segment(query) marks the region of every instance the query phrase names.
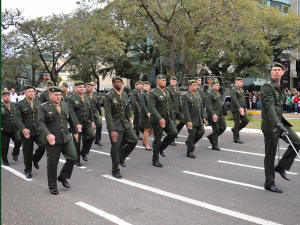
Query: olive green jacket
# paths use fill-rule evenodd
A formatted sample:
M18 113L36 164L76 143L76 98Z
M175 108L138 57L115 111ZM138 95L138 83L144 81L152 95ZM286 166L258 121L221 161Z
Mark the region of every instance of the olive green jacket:
M41 104L40 101L33 99L33 109L31 109L31 107L29 103L25 97L24 99L16 103L15 110L15 122L20 131L24 130L25 129L29 129L30 131L30 136L37 136L41 134L41 132L39 128L38 127L38 109Z
M132 127L129 118L131 118L131 115L129 114L130 110L130 104L129 106L128 96L126 92L122 91L122 101L119 96L114 89L111 92L107 93L105 99L104 104L105 112L105 116L108 132L115 131L123 131Z
M55 137L55 143L58 144L62 144L67 143L72 140L72 136L69 132L68 125L69 122L72 132L75 133L73 134L78 133L77 127L76 125L80 124L75 124L75 118L71 117L75 115L69 114L68 105L69 104L61 100L61 114L59 114L56 108L51 101L49 101L40 105L38 112L38 125L45 137L50 134L54 135ZM49 144L46 138L45 139L45 144Z
M131 94L131 98L132 110L135 112L139 112L140 108L139 100L139 96L142 92L137 89L135 89Z
M12 102L10 102L10 110L8 109L6 105L2 102L1 105L1 128L6 132L16 132L18 129L14 120L15 114L15 107L16 103Z
M203 119L206 119L207 116L205 110L203 106L203 99L201 99L201 96L200 96L198 91L196 91L196 96L189 90L186 94L182 96L183 106L183 112L185 120L185 123L190 122L192 122L194 127L203 125Z
M96 92L93 92L92 95L92 100L90 97L87 93L84 93L88 98L91 104L94 117L98 119L100 114L101 117L102 115L102 113L100 100L97 95Z
M148 118L147 114L151 112L149 112L149 107L148 103L149 93L148 94L144 91L142 91L142 92L139 96L140 109L139 116L139 117Z
M171 104L173 113L178 114L182 112L182 106L180 96L179 88L178 87L174 87L176 88L176 92L175 90L171 85L166 88L169 92L171 100Z
M171 122L172 122L173 115L172 111L170 95L168 91L165 88L165 91L167 95L167 97L165 97L164 93L157 87L156 87L149 92L149 98L148 96L149 104L149 111L151 114L150 119L150 123L153 124L159 124L159 120L164 119L166 123L167 124Z
M241 88L236 87L238 86L233 86L230 92L231 100L231 113L238 112L240 108L246 109L247 108L246 101L244 95L244 90Z
M282 94L283 86L282 84L278 84L274 79L271 79L271 80L263 85L260 91L261 93L261 104L262 110L261 108L262 118L261 128L263 132L264 133L269 132L273 132L275 129L275 132L280 132L276 129L276 125L282 123L290 127L292 127L292 125L287 121L283 118L282 113L283 115L282 108L283 96Z
M81 124L83 129L86 129L92 126L91 122L94 122L94 118L90 101L89 97L88 97L84 95L85 102L83 104L83 102L80 96L76 93L75 94L69 97L68 100L69 110L70 114L73 114L71 116L75 118L75 124Z
M199 73L199 76L209 76L209 73L207 69L202 70L202 68Z
M62 92L62 96L61 101L63 101L67 102L69 97L72 95L73 94L69 91L68 92L67 91L68 97L66 96L64 92Z
M209 118L216 114L219 117L223 116L222 104L222 100L221 96L219 92L214 92L216 91L212 90L206 95L205 99L205 103L207 111L208 117Z
M50 101L49 92L50 91L46 90L45 91L41 93L41 95L39 99L40 102L43 103L49 101Z
M199 94L201 98L203 103L203 107L206 108L205 103L205 95L203 91L204 90L202 90L198 88L197 91Z

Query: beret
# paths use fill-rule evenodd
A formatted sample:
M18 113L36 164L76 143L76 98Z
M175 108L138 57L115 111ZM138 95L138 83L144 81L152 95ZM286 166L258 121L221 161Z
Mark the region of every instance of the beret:
M49 88L49 92L62 92L62 89L56 86L51 87Z
M207 77L207 80L212 79L212 77Z
M95 85L91 83L87 83L84 85L89 85L93 86Z
M144 82L140 80L136 83L139 84L144 84Z
M178 80L174 75L173 77L172 75L171 80L176 80L177 81Z
M49 84L54 85L54 82L50 80L47 80L46 84Z
M220 82L217 80L215 80L211 82L212 86L214 84L218 84Z
M244 79L240 77L236 77L235 79L236 81L241 80L242 80Z
M10 96L10 92L8 91L3 91L2 94L2 96L6 94L9 94Z
M74 83L75 86L84 85L84 82L80 81L78 81Z
M151 85L150 82L146 81L143 83L146 84Z
M33 86L29 85L25 85L24 88L24 90L27 90L32 88L33 89L36 91L36 88Z
M197 81L195 80L190 80L189 79L188 84L197 83Z
M158 74L160 75L157 75L156 79L166 79L167 77L162 74Z
M272 64L272 68L275 67L280 67L284 70L285 69L283 65L281 63L275 62Z
M69 86L67 82L63 82L62 85L65 85L63 86L68 87Z
M119 76L114 76L113 78L112 76L112 81L119 80L122 82L123 81L121 77Z

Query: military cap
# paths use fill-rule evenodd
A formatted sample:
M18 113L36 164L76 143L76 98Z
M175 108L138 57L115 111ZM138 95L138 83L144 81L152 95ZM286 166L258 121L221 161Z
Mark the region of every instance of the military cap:
M6 94L9 94L10 96L10 92L8 91L3 91L2 94L2 96Z
M62 89L56 86L51 87L49 88L49 92L62 92Z
M162 74L158 74L160 75L157 75L156 79L166 79L167 77Z
M207 77L207 80L212 79L212 77Z
M68 87L69 86L67 82L63 82L62 85L65 85L63 86Z
M272 64L272 68L275 67L280 67L284 70L285 69L283 65L281 63L275 62Z
M113 78L112 76L112 81L119 80L122 82L123 81L121 77L119 76L114 76Z
M236 81L242 80L244 79L240 77L236 77L235 80Z
M201 66L205 66L204 62L203 64L202 62Z
M36 88L33 86L29 85L25 85L24 88L24 90L27 90L32 88L33 89L36 91Z
M146 84L151 85L150 82L146 81L143 83Z
M140 84L144 84L144 82L140 80L136 83Z
M189 80L188 83L189 84L197 83L197 81L195 80Z
M171 80L176 80L177 81L178 80L174 75L173 77L172 75Z
M54 82L50 80L47 80L46 84L49 85L49 84L54 85Z
M80 81L78 81L74 83L75 86L84 85L84 82Z
M95 85L91 83L87 83L84 85L89 85L93 86Z
M198 81L196 80L201 79L202 81L202 78L200 77L196 77L195 80Z
M217 80L215 80L211 82L211 85L214 85L219 83L219 81Z

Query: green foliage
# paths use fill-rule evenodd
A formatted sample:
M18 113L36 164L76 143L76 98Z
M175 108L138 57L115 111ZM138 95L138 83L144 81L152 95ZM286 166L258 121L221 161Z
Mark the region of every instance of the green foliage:
M231 112L226 116L225 117L226 120L230 120L231 121L232 120L233 122L233 115ZM249 112L247 112L247 115L249 119L249 121L252 121L253 117L253 113Z

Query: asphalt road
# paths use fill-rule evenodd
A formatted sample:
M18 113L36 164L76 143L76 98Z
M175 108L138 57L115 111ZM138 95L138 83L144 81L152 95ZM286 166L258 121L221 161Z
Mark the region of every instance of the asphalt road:
M126 162L127 168L120 167L123 180L114 179L111 175L110 143L104 121L102 141L103 147L93 145L87 162L82 162L85 168L74 168L73 175L69 182L72 188L66 189L58 182L59 195L51 195L47 185L46 162L46 155L40 160L40 170L33 169L33 178L29 182L24 176L24 171L22 152L17 162L13 161L10 147L9 156L10 167L1 167L2 181L1 216L2 224L61 224L139 224L143 225L154 224L187 224L191 225L208 224L300 224L300 160L295 161L289 175L292 181L286 181L276 174L276 185L285 192L281 194L273 193L263 189L264 177L263 163L264 157L264 144L262 135L241 133L241 140L246 143L242 145L233 143L231 132L226 131L220 138L219 146L222 150L218 152L210 149L210 145L206 137L211 131L207 129L203 139L198 142L195 153L196 159L186 158L186 146L182 143L186 140L187 132L185 127L181 132L176 147L170 146L165 150L166 158L160 157L163 168L155 168L151 162L152 152L144 150L141 140ZM286 148L287 144L281 141L280 147ZM59 171L64 163L59 163ZM281 155L285 151L281 148ZM8 168L14 169L9 172ZM18 171L21 175L17 176Z

